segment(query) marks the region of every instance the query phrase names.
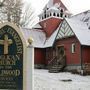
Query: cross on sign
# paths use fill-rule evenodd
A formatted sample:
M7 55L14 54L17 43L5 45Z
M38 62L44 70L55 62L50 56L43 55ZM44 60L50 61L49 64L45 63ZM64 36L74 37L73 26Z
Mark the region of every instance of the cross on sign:
M3 45L4 45L4 54L8 54L8 49L9 45L11 45L13 43L11 39L8 39L8 35L4 35L4 40L0 40L0 44Z

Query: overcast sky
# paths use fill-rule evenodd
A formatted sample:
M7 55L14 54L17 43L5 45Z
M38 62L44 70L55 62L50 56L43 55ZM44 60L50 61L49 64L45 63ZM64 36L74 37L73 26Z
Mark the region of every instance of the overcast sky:
M90 0L61 0L69 10L70 12L74 14L85 11L86 10L90 10ZM31 3L33 7L36 11L38 13L40 13L43 8L45 5L49 0L25 0L25 2L27 2Z
M88 10L90 10L90 0L62 0L63 2L70 11L71 12L74 14L75 14Z
M90 10L90 0L61 0L67 8L72 14L76 14L87 10ZM26 3L26 6L28 4L32 5L32 7L36 13L35 15L37 16L35 17L34 20L37 24L38 20L38 19L37 15L40 14L45 5L47 4L49 0L24 0L24 3ZM32 26L36 24L34 22L32 25L28 25L32 27ZM30 23L31 23L31 22L30 21Z

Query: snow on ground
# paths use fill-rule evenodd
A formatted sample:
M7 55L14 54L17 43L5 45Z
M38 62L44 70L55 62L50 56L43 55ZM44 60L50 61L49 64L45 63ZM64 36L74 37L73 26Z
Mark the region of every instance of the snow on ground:
M47 70L39 69L35 69L34 72L34 90L90 90L90 76L81 76L76 74L72 74L67 72L55 73L48 73L48 71ZM69 80L67 81L62 81L64 80Z

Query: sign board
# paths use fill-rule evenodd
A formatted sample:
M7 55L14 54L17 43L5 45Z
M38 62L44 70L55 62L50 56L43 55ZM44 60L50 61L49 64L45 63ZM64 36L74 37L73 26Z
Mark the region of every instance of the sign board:
M21 39L19 35L14 28L11 27L7 25L3 26L0 30L0 89L7 89L11 90L9 89L14 90L12 89L16 90L14 89L19 90L23 90L23 44Z

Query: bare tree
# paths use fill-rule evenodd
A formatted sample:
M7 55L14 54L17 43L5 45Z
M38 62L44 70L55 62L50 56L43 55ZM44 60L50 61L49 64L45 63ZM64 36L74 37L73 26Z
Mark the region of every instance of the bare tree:
M24 27L28 25L28 24L31 25L34 23L35 19L36 15L35 17L35 12L32 7L31 4L28 4L25 8L25 9L22 14L21 22L21 26Z
M31 5L29 4L24 8L23 9L24 5L22 2L22 0L0 0L1 1L0 4L0 21L2 22L6 22L7 21L15 23L16 25L24 27L28 25L28 24L32 25L35 21L35 17L36 17L34 13L34 11Z
M0 6L1 8L4 4L5 0L0 0Z
M2 0L4 1L0 3L0 21L4 21L3 22L7 21L15 23L18 25L20 24L20 19L22 11L22 0Z

